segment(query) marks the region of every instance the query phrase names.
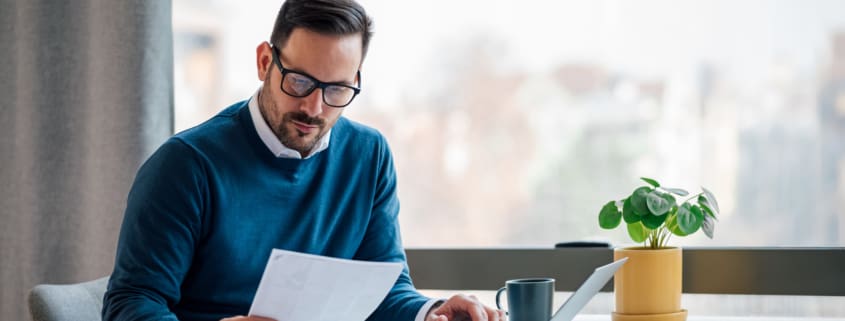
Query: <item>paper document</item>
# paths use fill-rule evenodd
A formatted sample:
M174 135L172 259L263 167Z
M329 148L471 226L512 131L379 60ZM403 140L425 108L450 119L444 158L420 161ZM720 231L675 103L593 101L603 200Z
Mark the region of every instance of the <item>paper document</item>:
M274 249L271 254L251 306L249 314L271 318L281 321L293 320L300 321L335 321L340 320L363 321L372 313L383 300L396 281L403 268L403 264L398 262L375 262L348 260Z

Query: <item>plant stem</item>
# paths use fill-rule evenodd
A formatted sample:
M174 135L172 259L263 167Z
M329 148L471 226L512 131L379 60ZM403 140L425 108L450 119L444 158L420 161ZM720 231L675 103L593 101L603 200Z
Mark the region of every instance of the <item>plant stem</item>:
M661 227L659 230L659 236L658 243L658 247L664 247L665 227Z
M658 238L657 236L659 232L659 229L657 229L652 231L650 243L650 248L654 249L657 248L658 244Z
M661 236L664 229L665 228L661 228L654 230L650 231L648 236L647 239L647 247L651 248L652 249L657 249L661 247L661 241L662 237Z
M672 234L671 232L670 232L666 234L665 242L667 245L670 238L671 238Z
M660 248L660 229L657 229L654 234L654 239L653 248L658 249Z
M682 202L678 203L679 204L683 204L690 201L691 200L696 198L703 194L703 192L699 192L699 193L694 195L691 197L687 199Z

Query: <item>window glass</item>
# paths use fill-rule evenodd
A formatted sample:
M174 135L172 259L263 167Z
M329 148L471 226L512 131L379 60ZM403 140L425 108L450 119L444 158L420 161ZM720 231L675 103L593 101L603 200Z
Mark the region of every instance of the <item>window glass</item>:
M845 108L845 2L833 0L783 1L640 1L604 0L562 1L530 0L449 1L361 0L375 21L375 35L362 70L363 91L344 112L347 117L379 129L390 142L398 170L403 238L407 247L547 246L563 240L604 240L617 244L630 243L624 228L609 231L598 228L597 213L607 200L623 198L640 184L639 176L651 177L671 186L697 191L704 185L718 197L721 212L713 241L700 234L669 241L676 245L731 246L845 246ZM174 2L176 132L196 125L232 103L251 97L260 84L255 66L255 47L268 39L280 1L178 0Z

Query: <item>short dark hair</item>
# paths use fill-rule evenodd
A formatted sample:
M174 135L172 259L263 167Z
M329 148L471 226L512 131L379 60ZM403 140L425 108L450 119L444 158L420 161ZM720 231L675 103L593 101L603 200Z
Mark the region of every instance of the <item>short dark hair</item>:
M363 7L354 0L286 0L279 10L271 37L271 43L275 46L282 48L295 28L300 27L322 34L335 35L347 35L360 33L362 37L362 60L366 55L370 39L372 35L372 20L366 13Z

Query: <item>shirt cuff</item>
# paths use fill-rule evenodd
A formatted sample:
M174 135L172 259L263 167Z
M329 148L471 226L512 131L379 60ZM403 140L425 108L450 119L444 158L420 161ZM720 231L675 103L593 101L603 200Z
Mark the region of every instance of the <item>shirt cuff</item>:
M415 318L415 321L424 321L429 311L435 304L445 302L445 300L441 299L431 299L423 305L418 312Z

